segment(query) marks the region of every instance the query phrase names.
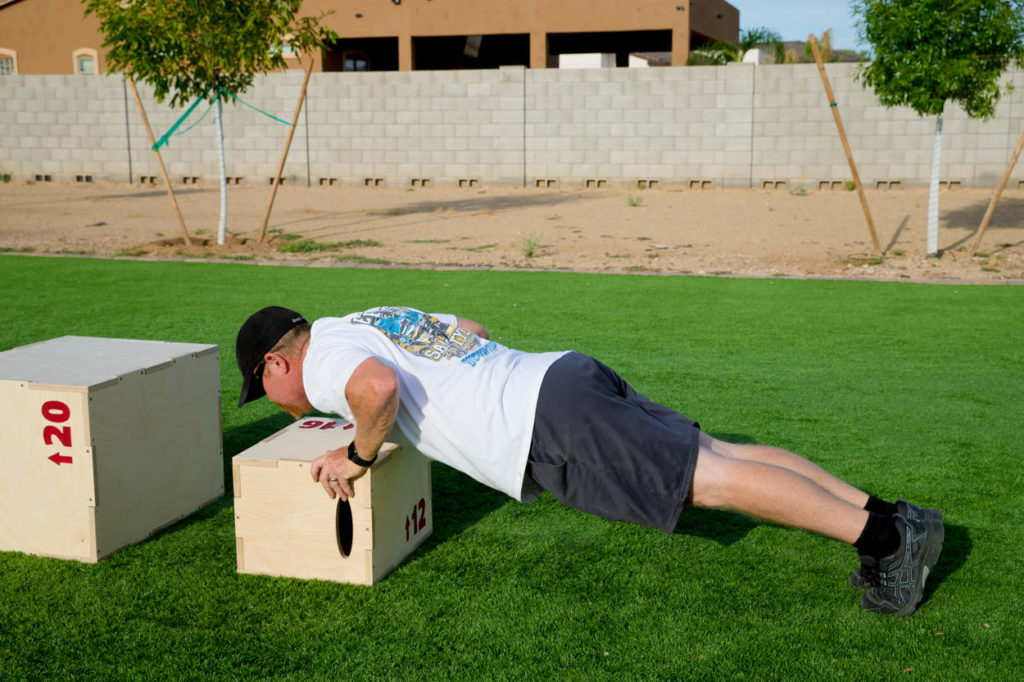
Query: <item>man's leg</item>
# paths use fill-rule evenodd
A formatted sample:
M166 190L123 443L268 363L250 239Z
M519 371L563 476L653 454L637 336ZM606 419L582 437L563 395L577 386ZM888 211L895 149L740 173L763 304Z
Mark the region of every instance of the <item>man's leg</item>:
M868 496L835 478L803 458L779 449L754 446L739 446L718 441L702 433L691 493L690 503L695 506L730 509L783 525L800 528L838 539L852 545L859 539L868 521L869 513L861 507Z
M701 447L706 447L716 454L730 458L760 462L788 469L810 480L831 494L863 509L868 500L869 495L834 476L812 462L796 454L780 448L770 446L732 443L715 439L701 432L700 439Z
M921 519L904 515L894 516L866 511L857 503L867 501L866 495L796 455L774 448L728 444L701 433L697 459L689 502L695 506L731 509L784 525L800 528L838 539L856 547L861 558L864 578L873 588L861 599L863 608L881 613L905 616L913 612L921 600L925 582L941 551L944 533L941 517Z

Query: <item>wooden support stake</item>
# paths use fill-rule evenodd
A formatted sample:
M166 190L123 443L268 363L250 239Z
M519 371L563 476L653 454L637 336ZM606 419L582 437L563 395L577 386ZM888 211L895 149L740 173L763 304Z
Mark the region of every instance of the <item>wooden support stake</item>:
M855 163L833 92L826 72L817 41L815 36L810 34L808 40L811 46L833 115L860 199L876 253L880 256L884 255L877 235L864 190Z
M310 61L306 69L299 97L290 128L276 175L271 189L271 193L262 223L259 235L258 242L262 244L265 238L270 216L280 181L305 97L308 83L315 61L311 56Z
M987 229L993 215L996 207L1007 184L1014 168L1024 148L1024 129L1022 133L1011 159L1006 169L999 185L992 199L980 225L978 233L974 242L970 250L970 257L974 256L980 244L982 237Z
M175 195L167 174L160 152L157 148L154 152L157 160L158 166L181 230L185 245L191 246L192 244L185 223L183 216L176 201ZM151 148L155 146L156 142L149 122L138 93L136 85L133 79L129 78L128 81L147 133Z

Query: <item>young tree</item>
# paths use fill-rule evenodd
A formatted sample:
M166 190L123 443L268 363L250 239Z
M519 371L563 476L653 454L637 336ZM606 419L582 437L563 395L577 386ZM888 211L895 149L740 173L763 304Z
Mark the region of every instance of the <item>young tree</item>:
M941 156L943 114L947 100L958 103L970 117L986 120L992 117L1002 92L999 79L1013 61L1024 64L1024 0L853 0L852 7L857 20L860 37L873 47L874 60L859 73L862 83L873 88L884 107L909 106L921 116L936 116L928 225L927 252L932 255L938 254L938 187Z
M221 183L221 208L217 243L225 243L227 211L227 185L224 159L222 103L250 87L255 75L285 68L284 47L289 46L298 54L310 54L324 43L338 39L336 33L320 24L324 14L317 17L297 17L301 0L85 0L85 15L93 14L99 19L105 38L102 46L110 48L107 60L111 67L135 81L143 81L154 87L157 100L163 102L169 95L172 108L201 97L216 104L215 117L217 128Z

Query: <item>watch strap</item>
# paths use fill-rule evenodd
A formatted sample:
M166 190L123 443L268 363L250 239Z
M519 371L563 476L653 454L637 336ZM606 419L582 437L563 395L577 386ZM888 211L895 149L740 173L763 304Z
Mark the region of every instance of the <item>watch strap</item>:
M372 466L377 459L378 455L376 454L369 460L365 460L360 457L353 441L348 447L348 459L359 466L366 467Z

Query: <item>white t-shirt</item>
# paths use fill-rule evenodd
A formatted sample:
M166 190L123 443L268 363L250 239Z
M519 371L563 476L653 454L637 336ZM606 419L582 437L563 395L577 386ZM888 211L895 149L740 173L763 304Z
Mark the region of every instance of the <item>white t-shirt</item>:
M458 328L455 315L429 314L403 307L381 307L339 318L322 318L313 323L310 342L303 362L303 381L308 400L317 409L355 421L345 396L345 388L356 366L373 356L397 372L401 396L395 426L403 438L397 438L394 429L390 438L407 443L429 457L449 465L487 485L522 501L532 496L528 490L524 495L523 485L540 385L549 366L566 352L529 353L511 349Z

